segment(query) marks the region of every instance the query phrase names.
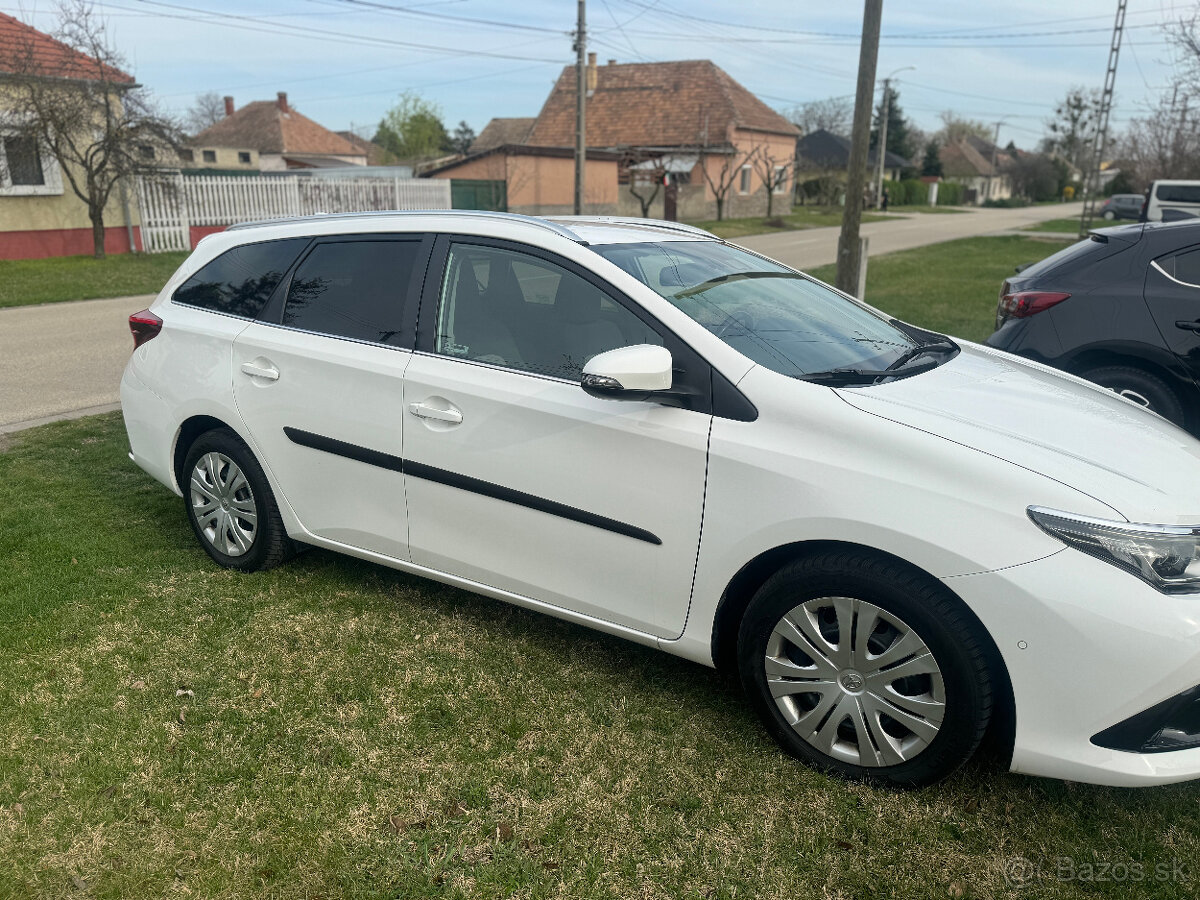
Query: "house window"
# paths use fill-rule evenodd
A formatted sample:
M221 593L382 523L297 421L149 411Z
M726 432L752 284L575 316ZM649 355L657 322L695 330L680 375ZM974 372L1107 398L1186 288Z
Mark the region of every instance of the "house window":
M0 133L0 195L55 195L63 193L57 162L47 154L35 135L21 132Z
M744 165L741 169L740 174L739 192L743 194L749 194L751 187L752 166L748 165Z
M185 149L187 148L178 150L180 162L194 162L195 157L193 149Z
M203 161L209 163L216 163L216 154L215 150L203 150L202 155Z
M773 173L773 193L782 193L786 192L787 186L787 170L786 166L775 166Z
M238 159L239 163L249 165L251 162L251 153L244 151L240 151L238 154Z
M153 160L155 157L155 151L153 146L149 145L139 145L137 149L140 157L145 160Z

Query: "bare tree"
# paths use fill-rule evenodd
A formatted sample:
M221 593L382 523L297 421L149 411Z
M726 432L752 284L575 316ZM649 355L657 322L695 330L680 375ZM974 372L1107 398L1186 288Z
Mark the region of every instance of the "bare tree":
M184 128L193 136L201 132L225 118L224 99L215 92L210 91L197 95L192 105L184 115Z
M1169 96L1165 95L1142 117L1131 120L1128 129L1118 142L1117 163L1131 182L1144 188L1157 178L1176 178L1191 179L1200 178L1200 130L1195 123L1198 104L1177 86Z
M1099 90L1076 87L1069 90L1064 98L1056 107L1053 116L1045 121L1047 135L1041 144L1044 151L1061 158L1076 170L1083 171L1092 163L1090 157L1099 127L1101 98Z
M993 133L992 127L983 122L963 117L952 111L946 109L939 116L944 126L932 136L942 145L955 144L971 136L982 138L990 141Z
M104 213L115 188L136 173L157 170L157 160L174 159L178 144L178 128L155 112L147 96L122 69L125 62L109 44L104 24L85 0L68 0L59 9L60 24L55 36L63 46L52 51L32 32L5 48L5 80L11 100L4 125L31 135L54 158L71 190L86 204L92 227L95 258L104 258Z
M777 190L785 187L795 163L794 155L780 157L774 156L768 147L760 145L750 155L754 170L759 177L766 190L766 215L768 219L773 217L774 200Z
M1173 22L1163 27L1164 37L1176 48L1178 63L1181 71L1176 88L1194 96L1200 94L1200 11L1194 9L1190 16L1182 16L1177 24Z
M661 152L648 151L642 148L630 147L622 149L621 168L627 173L629 193L639 202L642 218L649 218L651 208L662 190L667 173L666 160Z
M733 146L703 144L696 149L700 171L714 198L716 206L716 216L718 221L723 219L730 189L738 179L744 166L751 165L761 148L757 146L742 154ZM717 161L715 167L709 165L709 159Z
M783 112L784 116L801 130L802 134L808 134L823 129L835 134L842 135L848 134L852 123L853 113L853 98L841 97L834 97L799 105Z

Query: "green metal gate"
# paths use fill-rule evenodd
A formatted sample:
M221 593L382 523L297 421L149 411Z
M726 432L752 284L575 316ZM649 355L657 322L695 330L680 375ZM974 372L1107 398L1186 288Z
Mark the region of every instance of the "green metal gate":
M451 179L451 204L453 209L468 209L498 211L507 211L507 186L505 180L457 179Z

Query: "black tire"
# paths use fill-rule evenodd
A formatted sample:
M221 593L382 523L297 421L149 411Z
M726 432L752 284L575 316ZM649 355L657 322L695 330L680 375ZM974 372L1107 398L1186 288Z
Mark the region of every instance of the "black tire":
M268 570L283 563L298 552L298 545L288 537L268 480L249 447L231 429L221 428L202 433L189 448L180 474L186 513L196 538L211 558L221 566L247 572ZM245 478L246 486L228 499L254 508L255 521L251 538L244 550L232 545L233 528L244 538L249 520L237 518L235 508L228 516L224 539L209 535L198 514L197 502L200 496L194 489L192 479L199 462L210 453L217 454L236 465ZM236 552L230 553L222 550L216 543L224 543ZM217 530L210 522L208 527Z
M786 752L822 771L850 778L909 788L930 784L948 777L974 754L985 734L993 711L992 645L973 616L935 580L888 559L863 550L845 550L806 557L786 565L761 587L750 603L740 625L737 648L739 674L748 696L772 736ZM808 601L825 602L819 598L848 598L873 605L911 630L931 652L944 686L944 715L933 737L925 742L909 736L910 757L883 765L882 742L873 737L866 753L879 753L875 764L859 765L823 752L791 726L772 694L766 669L766 656L776 627L793 609ZM834 707L822 720L816 711L802 729L812 735L827 723L839 733L854 724ZM858 696L878 709L885 705L869 680L865 688L860 677ZM903 727L886 715L873 721L881 729L903 731ZM845 690L846 674L841 674L830 693ZM869 636L872 642L888 638L881 619L879 637ZM899 667L893 661L882 668L884 674ZM889 639L898 642L902 631ZM794 662L797 651L789 647Z
M1082 373L1084 378L1143 405L1177 425L1184 425L1184 411L1178 396L1161 378L1142 369L1130 366L1113 365L1095 368Z

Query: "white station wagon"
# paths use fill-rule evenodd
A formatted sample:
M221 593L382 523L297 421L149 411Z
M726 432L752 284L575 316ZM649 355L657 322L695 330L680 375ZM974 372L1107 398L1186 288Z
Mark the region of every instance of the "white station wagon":
M826 771L903 785L931 783L963 764L991 729L1018 772L1115 785L1155 784L1200 777L1200 442L1122 397L1019 358L903 324L798 272L685 225L639 220L425 212L332 216L244 225L204 239L148 309L130 318L136 346L121 385L132 460L180 495L197 539L217 564L248 571L277 566L305 544L332 549L577 622L705 664L735 668L766 726L786 751Z

